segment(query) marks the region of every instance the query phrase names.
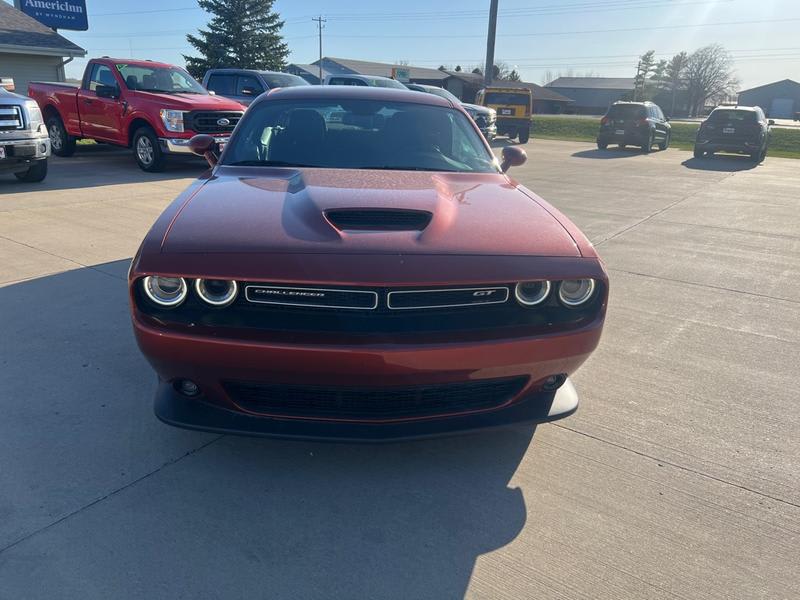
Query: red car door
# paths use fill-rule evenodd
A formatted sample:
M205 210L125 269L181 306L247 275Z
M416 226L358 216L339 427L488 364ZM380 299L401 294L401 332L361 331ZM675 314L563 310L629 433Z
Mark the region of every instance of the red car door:
M87 137L121 143L125 141L121 139L121 123L123 108L123 103L121 99L121 87L111 68L105 64L94 63L87 79L78 93L78 108L81 118L82 130Z

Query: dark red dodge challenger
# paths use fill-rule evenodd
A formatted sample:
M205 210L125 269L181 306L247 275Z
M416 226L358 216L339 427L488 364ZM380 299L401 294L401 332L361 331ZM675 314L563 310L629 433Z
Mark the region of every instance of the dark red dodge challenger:
M193 151L205 155L213 167L171 204L154 224L132 262L129 279L133 326L139 346L160 377L154 409L163 422L193 429L263 435L382 440L562 418L577 410L578 398L569 377L599 344L608 295L607 273L590 242L565 216L504 173L510 166L522 164L526 155L518 147L505 147L500 165L470 117L460 107L434 95L401 90L330 86L273 89L252 104L221 153L213 138L198 135L192 142Z

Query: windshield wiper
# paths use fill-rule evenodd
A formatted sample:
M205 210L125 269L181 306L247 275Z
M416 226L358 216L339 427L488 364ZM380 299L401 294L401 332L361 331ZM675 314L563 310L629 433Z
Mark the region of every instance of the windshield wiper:
M195 94L199 95L204 93L190 90L176 90L171 93L180 94Z
M319 165L315 165L273 160L244 160L225 164L228 166L271 166L284 167L307 168L326 168Z
M152 88L136 88L135 91L140 91L154 93L173 94L176 92L169 90L158 89Z
M460 170L456 169L431 168L415 166L394 166L387 165L383 166L365 166L355 167L356 169L371 170L392 170L415 171L442 172L465 172Z

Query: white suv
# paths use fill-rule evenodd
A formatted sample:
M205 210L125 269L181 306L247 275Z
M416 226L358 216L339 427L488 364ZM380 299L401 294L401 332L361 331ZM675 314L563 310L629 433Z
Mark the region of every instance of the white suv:
M373 76L354 74L344 74L340 75L329 75L324 78L323 85L338 85L361 86L382 87L386 88L407 89L402 83L396 80L380 76Z

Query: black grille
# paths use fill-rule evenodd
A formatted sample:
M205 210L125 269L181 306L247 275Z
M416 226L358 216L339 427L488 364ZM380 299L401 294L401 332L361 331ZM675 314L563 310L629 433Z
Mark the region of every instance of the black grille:
M521 391L528 381L527 376L422 386L382 387L338 387L306 386L227 381L222 384L233 401L250 412L290 417L340 419L368 421L405 419L484 410L498 407L509 401Z
M378 294L374 291L296 287L253 285L245 287L245 297L247 301L259 304L305 307L312 307L336 309L371 310L376 308L378 304Z
M341 209L326 211L326 218L339 230L393 231L421 231L431 222L432 213L424 211L397 209Z
M24 126L21 109L17 106L0 106L0 131L6 131L23 129Z
M187 117L188 127L193 131L199 133L228 133L232 132L244 113L239 112L215 111L193 111L188 113ZM218 124L219 120L227 120L229 124Z

